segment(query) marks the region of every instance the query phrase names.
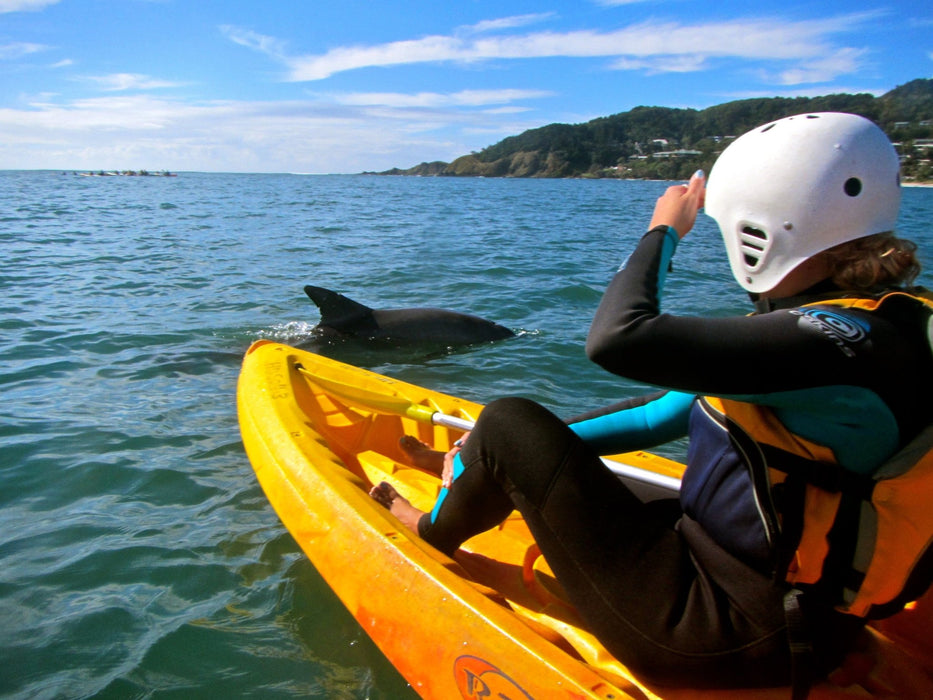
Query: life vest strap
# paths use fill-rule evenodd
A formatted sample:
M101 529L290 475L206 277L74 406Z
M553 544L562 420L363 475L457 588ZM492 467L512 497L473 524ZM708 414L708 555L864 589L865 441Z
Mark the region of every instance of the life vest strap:
M784 611L787 635L791 659L791 680L792 700L806 700L815 677L813 635L806 616L802 606L803 593L797 589L791 589L784 596Z
M766 459L769 468L783 472L789 476L801 478L808 483L830 493L844 493L853 495L863 500L871 500L876 481L871 476L854 473L837 464L809 459L761 442L760 447Z

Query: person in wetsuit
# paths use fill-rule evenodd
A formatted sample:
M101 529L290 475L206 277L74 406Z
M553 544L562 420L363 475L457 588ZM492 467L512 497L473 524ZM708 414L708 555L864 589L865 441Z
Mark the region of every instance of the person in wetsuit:
M447 488L431 514L417 512L386 483L372 493L432 545L451 555L468 538L500 523L514 508L521 512L553 572L593 632L613 655L641 675L658 683L703 687L781 685L792 680L785 601L789 586L774 575L777 525L754 480L755 426L745 426L750 443L735 439L735 418L717 399L761 411L793 438L827 453L847 471L868 475L930 422L931 362L926 330L911 306L895 302L872 311L828 303L843 297L867 298L911 282L919 271L913 244L892 236L900 201L897 154L882 131L868 120L851 115L821 113L782 119L749 132L731 144L713 166L708 187L700 172L687 185L671 187L658 200L648 231L608 287L593 320L586 346L588 357L612 373L659 387L659 392L566 422L532 401L509 397L490 402L462 446L448 454ZM754 299L757 312L747 317L695 318L662 313L664 282L680 239L691 230L703 204L719 225L736 279ZM642 503L600 460L599 455L647 448L688 435L687 466L679 498ZM863 621L817 599L806 610L819 667L825 672L837 663Z

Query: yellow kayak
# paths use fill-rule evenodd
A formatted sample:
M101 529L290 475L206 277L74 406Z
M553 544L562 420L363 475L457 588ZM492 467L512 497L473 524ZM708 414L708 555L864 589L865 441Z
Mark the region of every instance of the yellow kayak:
M419 509L430 510L440 489L439 476L412 467L398 442L406 434L445 452L482 410L483 406L279 344L258 340L245 355L238 386L238 415L245 449L261 485L278 516L317 569L367 633L410 684L423 698L599 698L605 700L656 698L787 698L789 690L705 691L647 685L607 653L583 625L541 556L522 519L515 513L499 528L470 539L452 560L418 538L367 494L372 485L387 480ZM866 653L854 656L850 667L812 689L812 698L872 697L933 697L930 625L933 615L928 597L871 632ZM612 457L613 468L637 482L653 481L652 490L676 483L683 466L647 452Z

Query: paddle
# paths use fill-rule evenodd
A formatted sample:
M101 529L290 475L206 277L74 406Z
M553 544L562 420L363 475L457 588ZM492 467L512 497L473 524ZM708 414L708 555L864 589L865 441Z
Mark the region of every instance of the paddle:
M396 415L402 415L417 421L430 423L468 432L473 428L475 422L454 416L448 415L400 396L388 396L336 380L324 378L307 370L299 364L295 367L323 389L340 397L378 411ZM680 488L680 480L674 477L660 474L639 467L614 460L601 458L609 469L619 476L643 484L677 492Z
M325 390L343 398L385 413L403 415L417 421L431 423L469 432L473 427L474 422L438 412L428 406L415 403L403 397L389 396L331 379L326 379L307 370L299 364L296 368Z

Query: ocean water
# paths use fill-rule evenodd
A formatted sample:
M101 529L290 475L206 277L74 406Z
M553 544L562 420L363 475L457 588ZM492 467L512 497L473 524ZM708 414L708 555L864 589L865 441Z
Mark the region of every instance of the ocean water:
M0 172L0 698L214 698L218 697L403 698L415 696L324 584L269 508L239 442L234 393L240 360L251 342L261 337L298 344L308 341L319 313L301 290L306 283L327 287L375 307L436 306L485 316L517 331L512 340L449 351L327 346L324 353L409 381L483 402L508 393L530 396L566 416L643 391L588 364L582 346L602 290L644 229L655 199L669 183L213 174L182 173L178 178L89 178L54 172ZM666 308L677 313L746 313L746 297L732 281L713 222L702 215L695 232L682 242L665 296ZM906 189L899 232L919 243L930 266L933 189Z

